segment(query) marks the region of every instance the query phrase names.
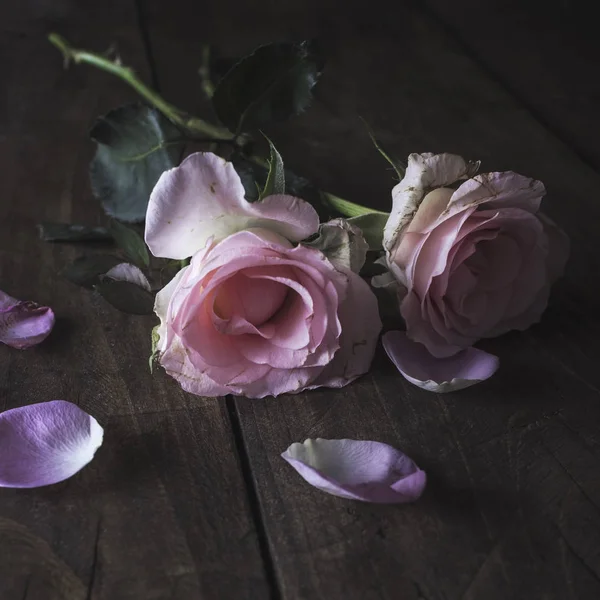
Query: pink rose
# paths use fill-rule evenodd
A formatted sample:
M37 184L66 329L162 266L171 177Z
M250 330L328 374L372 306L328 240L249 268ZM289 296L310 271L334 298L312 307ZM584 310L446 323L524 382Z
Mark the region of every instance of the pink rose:
M424 344L435 358L451 357L480 339L499 335L514 329L523 330L539 320L546 306L551 285L562 272L568 255L568 239L539 209L545 189L542 183L511 172L481 174L470 178L477 167L456 155L410 154L405 176L393 191L393 209L384 231L384 246L390 275L377 278L374 285L397 285L401 312L406 324L408 339Z
M374 295L364 281L350 269L350 258L345 261L333 253L330 258L315 245L293 245L319 231L318 216L310 204L288 195L271 196L250 205L245 199L243 186L232 165L212 153L199 153L189 156L180 166L163 174L151 195L147 216L146 241L154 255L180 259L192 256L191 262L157 296L155 310L160 319L158 351L160 364L189 392L210 396L233 394L259 398L323 386L342 387L368 370L381 325ZM330 224L349 245L356 232Z

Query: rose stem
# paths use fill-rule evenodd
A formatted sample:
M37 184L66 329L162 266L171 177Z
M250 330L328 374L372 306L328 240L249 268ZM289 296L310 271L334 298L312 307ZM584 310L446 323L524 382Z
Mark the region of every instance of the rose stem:
M89 64L116 76L128 84L145 100L160 111L172 122L190 134L206 136L217 142L236 143L236 138L225 129L190 115L169 103L137 77L133 69L122 65L119 59L113 60L101 55L83 50L73 48L63 37L55 33L51 33L48 37L49 41L62 52L65 62L65 68L71 62ZM326 192L321 192L321 196L325 203L347 217L351 217L369 213L387 214L343 199ZM250 160L261 166L268 166L265 160L256 156L250 156ZM208 57L204 56L206 63ZM211 89L206 91L210 93Z
M213 139L220 140L232 141L233 137L227 130L211 124L201 119L191 116L167 102L156 92L150 88L140 80L132 69L122 65L118 59L113 61L103 56L83 50L75 49L62 37L55 33L51 33L48 37L49 41L61 51L64 57L66 66L72 61L77 64L84 63L94 66L118 77L127 83L148 102L159 110L177 126L193 134L199 134Z

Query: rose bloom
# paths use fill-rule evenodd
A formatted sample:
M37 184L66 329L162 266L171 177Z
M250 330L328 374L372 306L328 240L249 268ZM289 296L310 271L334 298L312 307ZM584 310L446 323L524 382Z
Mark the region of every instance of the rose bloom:
M369 287L357 274L315 248L294 244L318 232L319 219L311 205L297 198L284 195L270 196L251 204L245 200L243 186L231 163L211 153L197 153L190 156L178 167L163 174L151 194L146 221L146 242L155 256L177 259L191 258L191 262L157 295L155 310L160 319L158 351L160 364L189 392L209 396L233 394L257 398L324 386L342 387L369 369L381 325L376 299Z
M470 178L475 166L456 155L410 154L405 176L393 190L393 208L384 232L384 245L389 273L374 280L374 285L397 285L401 313L406 325L408 338L425 345L434 358L448 357L484 338L496 336L512 330L523 330L539 320L546 307L551 285L563 271L568 253L568 239L550 220L538 211L545 189L542 183L511 172L486 173Z

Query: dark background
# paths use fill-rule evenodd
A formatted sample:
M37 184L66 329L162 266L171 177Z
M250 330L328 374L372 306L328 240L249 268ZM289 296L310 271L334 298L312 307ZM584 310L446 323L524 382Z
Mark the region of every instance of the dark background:
M0 490L0 599L5 600L297 599L394 600L575 600L600 598L600 451L598 273L598 229L600 222L598 27L586 3L510 2L343 2L142 0L4 0L0 5L0 283L3 291L54 307L59 321L49 341L26 353L0 347L0 410L59 397L77 402L105 426L105 442L93 463L70 481L39 490ZM358 117L364 117L394 154L449 151L482 160L482 171L511 169L543 180L549 192L544 207L572 238L572 258L542 323L525 333L511 334L482 345L501 357L501 371L485 384L444 397L424 392L405 382L379 351L371 373L342 391L322 390L275 400L215 399L187 396L164 373L147 374L152 319L121 315L97 297L64 281L56 273L85 249L39 242L34 225L41 220L94 224L106 222L89 189L87 168L93 149L86 135L96 116L136 97L123 83L83 65L63 70L59 53L45 39L54 30L76 45L102 51L116 41L121 58L175 104L192 111L207 111L197 72L203 43L213 43L225 57L237 57L268 41L320 37L329 57L312 109L291 123L268 131L290 168L340 196L386 210L393 176L373 147ZM403 449L430 475L423 499L411 506L379 506L342 501L309 487L278 456L289 444L307 437L378 439Z

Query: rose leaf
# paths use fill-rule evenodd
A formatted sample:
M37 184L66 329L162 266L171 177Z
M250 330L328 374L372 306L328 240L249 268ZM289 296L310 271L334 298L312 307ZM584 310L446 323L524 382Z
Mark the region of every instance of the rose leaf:
M110 223L110 231L116 243L124 252L127 256L134 264L148 267L150 261L147 247L142 237L133 229L122 224L115 220Z
M97 150L90 166L91 185L94 196L100 200L106 213L115 218L127 222L140 222L144 220L148 203L149 195L161 174L179 163L182 150L181 135L175 126L171 123L156 109L137 103L126 105L111 111L97 120L90 133L90 137L97 143Z
M260 195L260 199L270 195L281 194L285 194L285 179L284 164L281 156L270 139L265 136L269 144L270 148L269 171L265 185Z
M305 110L310 104L312 97L312 89L317 82L323 68L323 60L312 42L305 41L300 43L274 43L263 46L236 64L217 85L212 99L215 112L224 125L237 134L242 132L260 128L271 122L282 121Z
M128 281L116 280L109 277L102 277L100 283L95 286L96 291L98 291L102 297L114 307L121 311L129 314L144 315L152 314L154 305L154 294L134 283Z
M105 274L111 269L123 261L117 256L99 254L98 255L84 256L79 257L70 265L64 268L60 273L71 282L84 287L92 289L100 280L100 276Z

